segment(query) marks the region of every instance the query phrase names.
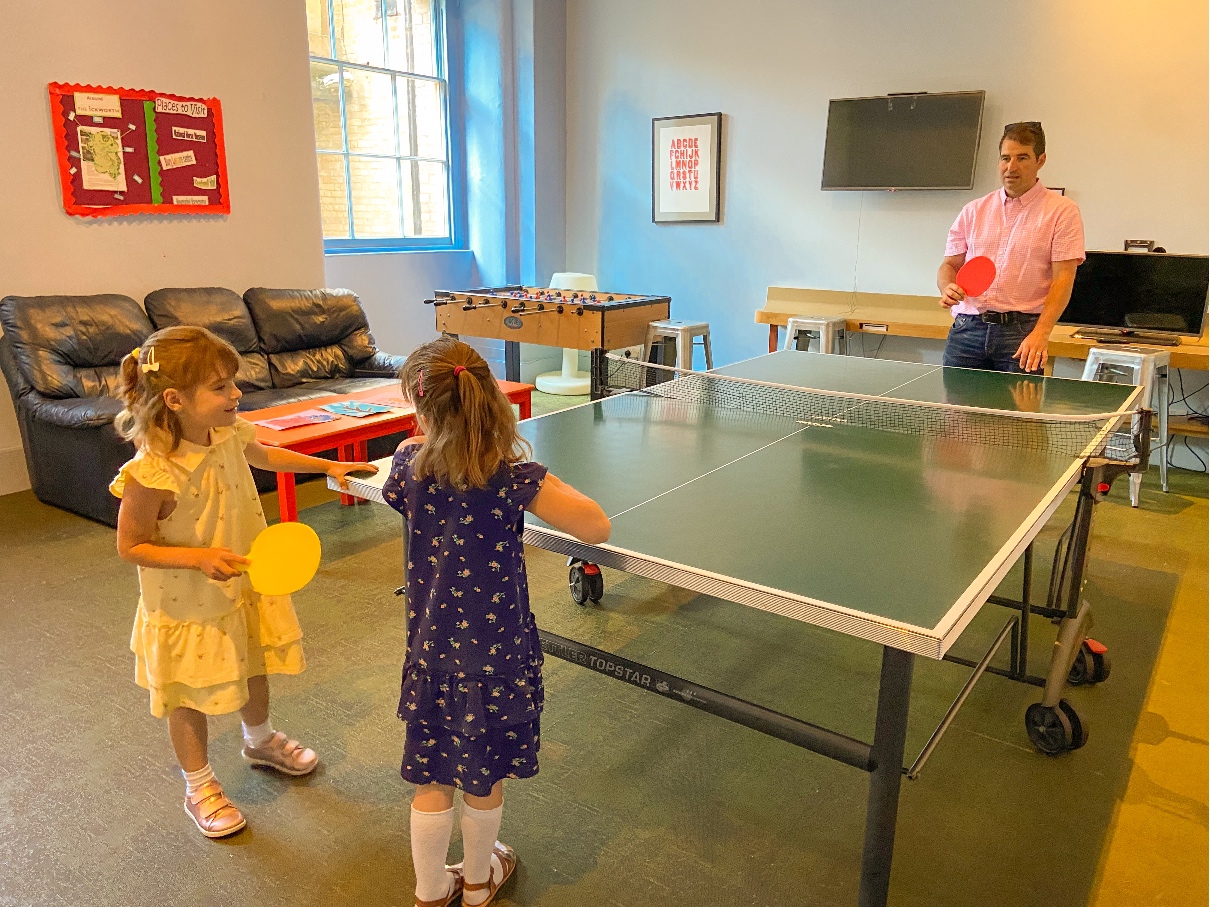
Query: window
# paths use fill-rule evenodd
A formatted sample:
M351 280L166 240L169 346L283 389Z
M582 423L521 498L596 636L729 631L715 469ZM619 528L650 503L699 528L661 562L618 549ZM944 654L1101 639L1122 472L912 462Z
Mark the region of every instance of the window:
M448 84L445 76L443 0L306 0L309 37L311 79L323 231L327 250L448 246L453 242L448 141Z

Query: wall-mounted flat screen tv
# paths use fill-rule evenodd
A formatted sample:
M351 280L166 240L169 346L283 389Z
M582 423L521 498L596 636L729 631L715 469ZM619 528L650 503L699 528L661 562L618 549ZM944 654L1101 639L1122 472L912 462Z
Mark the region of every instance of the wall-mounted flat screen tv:
M969 189L973 187L985 96L983 91L942 93L896 94L877 97L834 99L829 102L822 183L823 190Z
M1070 301L1061 318L1061 323L1097 328L1111 328L1125 334L1136 331L1200 335L1210 287L1210 260L1204 255L1181 255L1161 253L1088 251L1085 262L1078 267Z

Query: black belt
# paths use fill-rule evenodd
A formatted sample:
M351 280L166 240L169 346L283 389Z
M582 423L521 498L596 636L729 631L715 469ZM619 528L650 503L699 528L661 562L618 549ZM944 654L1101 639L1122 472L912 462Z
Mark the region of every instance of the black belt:
M1011 324L1037 317L1037 313L1027 313L1015 311L1004 311L1002 312L983 312L976 315L971 315L967 317L979 318L982 322L992 324Z

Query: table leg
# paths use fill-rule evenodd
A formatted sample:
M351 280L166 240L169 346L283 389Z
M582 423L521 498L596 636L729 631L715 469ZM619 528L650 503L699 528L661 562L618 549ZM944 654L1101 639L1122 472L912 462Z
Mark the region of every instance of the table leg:
M506 380L516 382L520 382L520 343L516 341L509 341L505 340L505 362Z
M608 382L608 370L606 352L603 348L595 348L591 351L590 368L590 399L595 401L601 399L605 396Z
M531 411L532 402L530 393L526 392L517 402L519 411L519 418L523 420L531 417L532 409Z
M858 903L859 907L885 907L889 888L902 771L913 664L913 654L886 646L883 653L875 732L871 755L875 765L870 781Z
M276 472L280 520L284 522L298 521L298 515L296 498L295 475L290 472Z
M337 450L339 460L346 462L355 460L357 456L356 450L359 445L364 447L365 442L358 442L358 444L350 444L340 445ZM342 506L353 506L357 504L358 500L355 496L341 492L340 497L340 502Z
M778 326L775 324L769 324L769 331L768 352L772 353L778 351Z

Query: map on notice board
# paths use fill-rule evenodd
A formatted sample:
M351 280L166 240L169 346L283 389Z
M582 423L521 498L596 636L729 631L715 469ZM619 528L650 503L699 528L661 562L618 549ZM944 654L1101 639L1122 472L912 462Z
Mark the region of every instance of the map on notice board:
M156 91L53 83L49 87L52 119L65 212L75 216L98 217L150 213L230 214L220 103L215 99L188 98Z

